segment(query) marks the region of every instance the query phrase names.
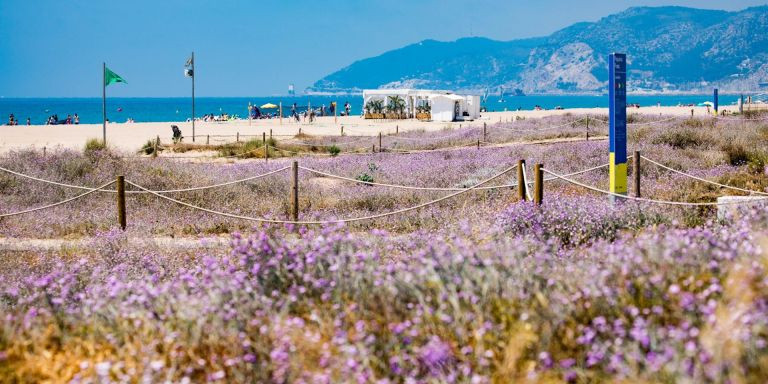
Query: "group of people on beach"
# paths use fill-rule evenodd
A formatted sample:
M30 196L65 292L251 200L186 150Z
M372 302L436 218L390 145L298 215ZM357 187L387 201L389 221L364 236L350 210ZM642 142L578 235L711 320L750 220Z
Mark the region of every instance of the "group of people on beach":
M10 114L9 117L9 121L7 124L7 125L12 126L19 125L19 122L14 115L15 114ZM27 125L31 125L31 121L30 118L27 118Z
M206 114L202 116L201 120L205 122L210 122L227 121L234 118L234 117L226 113L222 113L219 115L215 115L212 113L208 114Z
M58 115L56 114L49 116L46 122L46 125L60 125L79 124L80 120L78 115L76 112L73 117L72 115L67 115L66 119L59 119Z
M301 113L298 110L297 102L292 104L290 117L296 120L296 122L300 122L303 116L304 121L309 121L310 123L314 121L315 117L334 116L336 115L336 103L332 102L327 108L325 104L315 109L309 108ZM344 110L339 114L342 116L349 116L351 112L351 106L348 101L344 103Z

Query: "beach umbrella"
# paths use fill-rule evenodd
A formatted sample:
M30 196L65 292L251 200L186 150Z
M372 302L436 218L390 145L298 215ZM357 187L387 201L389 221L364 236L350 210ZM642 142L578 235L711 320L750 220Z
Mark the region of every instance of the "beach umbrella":
M704 102L697 105L699 106L708 106L713 107L714 105L714 103L709 101Z
M278 106L274 104L270 103L268 103L263 105L259 108L264 109L273 109L278 108Z

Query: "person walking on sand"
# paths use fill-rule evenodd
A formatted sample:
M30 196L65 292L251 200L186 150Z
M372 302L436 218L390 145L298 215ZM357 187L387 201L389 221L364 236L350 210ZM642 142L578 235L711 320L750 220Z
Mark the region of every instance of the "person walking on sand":
M350 103L349 105L348 101L346 102L345 103L345 116L350 116L351 108Z

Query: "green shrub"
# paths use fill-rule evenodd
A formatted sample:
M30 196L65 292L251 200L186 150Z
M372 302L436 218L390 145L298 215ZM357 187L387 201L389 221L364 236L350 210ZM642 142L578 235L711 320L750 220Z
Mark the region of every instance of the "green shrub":
M365 172L360 174L356 177L356 181L357 180L370 183L374 182L374 177L366 172Z
M698 119L692 118L684 120L681 124L681 125L685 127L696 128L700 128L704 127L704 125L703 121Z
M341 150L338 146L334 145L330 145L332 146L328 147L328 151L330 154L330 155L334 157L338 155L341 151Z
M94 138L90 138L92 139L88 139L85 145L85 150L84 148L85 153L105 150L107 148L106 147L105 143L101 140Z
M727 143L720 149L725 153L726 159L729 164L734 166L738 166L743 165L749 162L750 158L750 154L743 146L739 144Z
M150 139L143 145L139 151L139 153L143 153L147 155L151 155L154 151L154 145L153 140Z
M701 133L690 129L682 129L678 130L673 130L664 132L658 136L653 141L654 144L666 144L676 148L684 149L685 148L711 144L711 140Z

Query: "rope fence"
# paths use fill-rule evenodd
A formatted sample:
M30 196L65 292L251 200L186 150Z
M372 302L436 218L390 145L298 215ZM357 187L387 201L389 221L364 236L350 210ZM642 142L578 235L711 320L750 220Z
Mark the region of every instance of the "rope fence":
M223 212L201 207L151 191L126 179L126 183L146 192L171 202L194 209L216 215L231 218L264 223L281 224L308 225L321 225L339 223L347 223L377 219L407 212L429 206L460 195L476 189L500 177L513 170L516 166L512 166L497 174L471 187L430 201L413 206L389 212L361 217L353 218L329 220L286 220L244 216Z
M291 168L287 166L282 168L262 174L232 181L209 185L203 186L178 189L164 190L156 190L151 192L162 193L172 193L187 192L203 190L227 186L235 184L247 182L269 176ZM102 187L94 189L90 187L68 184L49 180L31 176L4 168L0 166L0 170L17 176L44 183L69 188L90 191L96 191L110 193L116 193L119 191L112 189L105 189ZM142 191L125 191L125 193L133 194L140 193L147 193ZM112 183L106 185L108 186Z
M615 193L594 187L577 181L563 175L558 174L542 167L542 171L556 178L592 191L615 197L642 202L649 203L666 205L683 206L695 207L706 206L731 205L746 204L752 203L757 200L768 200L768 197L764 198L760 198L750 201L713 202L683 202L651 199L631 196Z
M15 212L10 213L0 214L0 218L2 218L25 214L39 211L54 208L61 205L77 200L93 193L101 190L115 183L115 181L111 181L106 183L99 187L90 189L83 193L73 197L54 203L43 206Z
M422 187L392 184L372 182L364 181L352 178L332 174L310 168L299 166L300 169L326 177L347 181L360 184L392 188L410 190L433 191L464 191L473 187L462 188L440 187ZM499 185L494 186L476 187L472 189L476 190L488 190L517 187L518 183L513 184ZM517 168L516 164L511 168Z

